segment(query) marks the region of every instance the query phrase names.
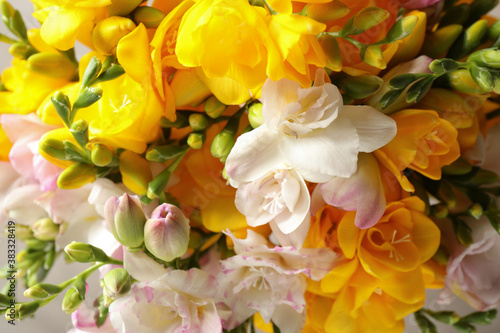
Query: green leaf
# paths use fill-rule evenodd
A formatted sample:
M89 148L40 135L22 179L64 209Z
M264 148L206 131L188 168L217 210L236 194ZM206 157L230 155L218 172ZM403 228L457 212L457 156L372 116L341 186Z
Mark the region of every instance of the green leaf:
M380 100L380 104L383 110L384 109L386 108L393 103L401 96L404 91L403 89L398 89L400 90L391 90L384 94Z

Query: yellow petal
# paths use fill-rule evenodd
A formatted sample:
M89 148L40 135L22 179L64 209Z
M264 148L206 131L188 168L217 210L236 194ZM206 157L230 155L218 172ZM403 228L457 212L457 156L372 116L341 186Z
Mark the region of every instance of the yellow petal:
M120 39L117 48L117 59L123 67L128 75L134 80L139 83L147 86L151 86L151 76L152 64L151 55L149 47L149 40L146 28L143 24L141 24L127 35Z
M148 186L148 184L152 179L152 174L151 170L147 161L139 155L129 151L125 151L120 155L119 168L122 175L122 180L125 186L135 193L139 195L146 195Z
M205 201L205 204L200 206L203 224L205 228L213 232L221 232L222 230L229 229L231 230L244 228L248 226L246 220L245 216L240 213L236 208L234 202L234 197L222 196L218 196L211 198L198 191L199 192L194 194L199 196L198 199L201 205Z
M236 105L241 104L247 101L251 96L249 90L240 83L232 79L227 77L215 78L208 78L201 69L202 68L197 68L196 72L200 78L210 90L217 98L218 100L227 105Z

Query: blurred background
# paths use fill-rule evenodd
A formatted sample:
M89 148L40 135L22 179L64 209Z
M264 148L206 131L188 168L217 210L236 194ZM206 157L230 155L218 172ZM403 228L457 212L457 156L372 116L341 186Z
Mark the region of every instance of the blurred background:
M62 294L50 304L38 310L34 318L27 319L21 322L16 322L15 326L9 324L0 317L0 333L27 333L31 332L42 333L64 333L72 328L71 318L61 310ZM68 264L64 262L63 258L59 258L54 265L55 269L51 271L45 281L57 284L70 278L79 273L87 267L87 265L74 263ZM427 302L425 307L433 311L453 310L462 316L475 311L462 301L455 297L451 305L446 307L437 303L439 291L430 290L428 294ZM30 15L33 11L33 4L28 0L11 0L10 2L14 7L20 11L28 29L31 28L39 27L38 21ZM8 44L0 43L0 71L10 66L12 57L8 51ZM500 320L498 317L491 325L483 327L477 325L478 333L500 333ZM406 320L406 333L418 333L420 331L413 317L409 316ZM7 243L5 238L0 237L0 265L4 265L4 258L6 258ZM456 330L446 325L437 323L438 332L443 333L448 333L457 332ZM22 295L22 286L18 286L16 296L19 301L26 300ZM12 36L6 28L1 21L0 26L0 32L5 35ZM81 56L87 52L85 47L80 46L77 50L77 56ZM500 5L491 14L496 17L500 18ZM93 276L95 285L98 285L98 274L94 272ZM4 281L0 281L0 287L4 286ZM97 295L99 291L94 289L94 294ZM91 301L94 297L87 297ZM93 290L88 290L91 294Z

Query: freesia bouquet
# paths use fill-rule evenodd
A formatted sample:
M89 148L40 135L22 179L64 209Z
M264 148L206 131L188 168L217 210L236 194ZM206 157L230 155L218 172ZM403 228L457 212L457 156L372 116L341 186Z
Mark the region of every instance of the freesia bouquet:
M75 332L395 332L404 332L404 318L412 313L423 332L434 332L437 320L464 332L475 332L475 326L492 323L500 300L500 212L498 208L500 159L500 23L486 14L497 5L498 0L350 0L32 0L40 27L27 30L20 13L6 1L0 1L2 19L13 36L0 35L0 40L11 45L12 66L2 72L0 87L0 214L7 254L0 276L7 282L0 296L0 310L10 324L33 315L62 294L62 310L71 315ZM438 302L448 304L455 293L478 311L462 317L451 311L432 311L424 307L427 288L442 289ZM65 281L44 281L58 256L87 265L79 274ZM91 49L77 59L74 49L77 40ZM91 282L90 275L99 275L100 286Z

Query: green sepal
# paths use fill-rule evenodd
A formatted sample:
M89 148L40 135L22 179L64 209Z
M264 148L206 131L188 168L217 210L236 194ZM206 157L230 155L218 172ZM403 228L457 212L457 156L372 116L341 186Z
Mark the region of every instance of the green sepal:
M413 84L408 90L406 94L406 102L411 103L418 103L420 100L428 91L431 87L434 81L434 77L433 76L429 76L422 79Z
M94 80L98 77L102 67L102 63L101 62L98 58L94 56L90 60L84 73L81 82L81 91L82 91L93 84Z
M152 147L147 150L145 157L148 161L159 162L163 162L171 160L176 158L186 152L189 147L184 146L180 146L176 144L170 144L172 145L156 146Z
M365 7L357 13L350 19L346 23L340 33L343 36L353 35L357 35L362 33L371 28L385 21L389 16L389 12L385 10L378 7Z
M100 99L101 99L103 93L103 89L100 87L86 87L79 95L77 99L74 104L74 107L73 114L76 114L75 110L77 109L89 107Z

